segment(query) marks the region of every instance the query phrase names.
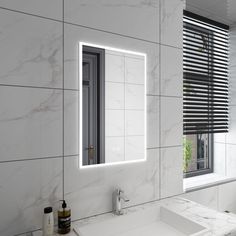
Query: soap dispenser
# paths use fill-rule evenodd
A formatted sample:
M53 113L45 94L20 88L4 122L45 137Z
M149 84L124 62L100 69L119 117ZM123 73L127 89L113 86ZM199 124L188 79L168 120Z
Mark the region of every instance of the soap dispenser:
M65 234L70 232L71 224L71 212L70 208L68 208L66 203L65 200L61 200L62 202L62 206L58 211L58 233L61 234Z

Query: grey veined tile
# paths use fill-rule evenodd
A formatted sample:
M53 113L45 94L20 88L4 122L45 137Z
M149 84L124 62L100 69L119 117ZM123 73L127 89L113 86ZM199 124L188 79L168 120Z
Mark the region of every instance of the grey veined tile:
M59 20L62 20L62 8L63 0L49 0L51 1L45 0L0 0L0 7L8 8L8 9L25 12L26 13L33 14L41 16Z
M25 88L2 86L0 86L0 161L18 160L28 158L55 156L62 156L62 92L57 90L49 89Z
M62 196L62 158L54 158L52 159L14 162L8 163L0 163L0 194L1 198L0 211L5 213L0 215L0 235L10 236L37 229L42 227L43 208L49 206L53 206L55 211L59 206L58 202Z
M111 200L112 192L118 187L122 188L130 200L130 202L126 203L126 206L134 205L154 200L159 196L159 187L157 186L159 182L158 178L159 178L159 149L147 150L147 161L138 163L116 165L107 167L107 166L84 169L78 169L78 156L65 158L65 198L70 204L73 211L73 220L99 214L103 212L107 212L112 210L112 202Z
M0 10L0 42L1 40L0 49L0 84L43 87L58 88L62 88L62 27L61 23L23 14L13 12L4 10Z
M95 0L65 0L65 21L102 30L138 38L151 41L158 42L159 24L159 0L151 0L147 1L139 0L131 0L127 1L123 0Z
M78 57L79 53L78 48L79 42L84 42L92 44L101 45L109 47L132 51L146 54L147 60L146 80L147 84L147 89L146 93L153 95L159 95L159 45L135 39L112 34L95 30L77 26L65 24L65 88L74 89L79 89L79 81L78 77L79 71L79 66ZM120 61L118 57L112 57L108 55L109 60L113 60L112 68L111 71L106 71L107 80L111 83L112 82L123 82L124 78L124 68L122 68L122 61ZM133 64L129 59L127 65L125 72L127 76L127 82L142 84L143 82L143 78L139 77L136 81L137 71L134 71L133 66L138 63ZM139 75L144 73L141 69ZM107 65L111 67L110 62ZM119 75L123 77L121 79ZM116 72L115 77L114 72Z

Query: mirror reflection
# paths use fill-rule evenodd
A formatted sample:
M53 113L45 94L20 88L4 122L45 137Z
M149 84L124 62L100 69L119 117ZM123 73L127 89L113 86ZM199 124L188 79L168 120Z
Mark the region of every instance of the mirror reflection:
M146 159L146 132L145 128L146 118L146 54L108 47L99 46L85 43L80 43L80 57L82 69L80 73L80 91L82 91L80 95L80 115L80 166L86 166L100 164L114 164L126 162L142 161Z

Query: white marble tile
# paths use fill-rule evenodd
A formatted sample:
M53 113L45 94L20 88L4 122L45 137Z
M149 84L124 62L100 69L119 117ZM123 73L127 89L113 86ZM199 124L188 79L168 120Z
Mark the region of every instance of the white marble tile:
M106 82L105 85L105 108L108 109L124 109L125 101L125 85L121 83Z
M161 95L172 96L177 96L182 97L183 95L183 53L181 49L165 46L162 45L161 48Z
M161 148L161 165L160 163L161 183L160 190L161 194L161 198L169 197L183 193L183 147L181 146L179 147Z
M73 91L65 90L64 93L64 154L67 155L78 155L79 153L79 91Z
M10 236L37 229L42 227L43 208L49 206L53 206L55 210L59 207L58 201L62 198L62 158L49 159L29 161L25 161L6 163L0 163L0 192L1 198L0 211L3 213L0 217L0 235Z
M236 153L236 145L234 145L226 144L226 175L230 177L236 177L236 161L235 157Z
M107 51L106 49L105 60L105 81L116 82L124 83L125 77L125 61L124 56L115 54L111 51Z
M154 150L148 150L148 158L146 162L127 164L105 167L98 167L87 169L78 169L78 157L69 157L65 159L65 197L73 211L72 219L77 219L93 215L104 212L112 211L112 192L118 187L122 188L127 196L130 200L125 206L129 206L138 204L156 199L159 194L158 178L159 174L158 162L159 162L159 149Z
M112 163L116 162L125 161L125 138L123 137L106 137L105 140L105 162L108 163Z
M226 145L227 144L219 143L214 142L214 162L213 160L214 169L213 167L214 173L215 173L223 176L226 175Z
M25 12L26 13L33 14L41 16L59 20L62 20L62 6L63 0L53 0L47 1L49 0L0 0L0 7L8 8L8 9Z
M214 134L214 135L213 139L214 137L214 142L223 143L227 142L226 141L226 134L224 133L218 133Z
M134 0L125 1L123 0L119 1L115 0L99 0L95 1L91 0L66 0L65 3L65 21L85 26L120 34L138 38L155 42L158 42L159 22L159 0L148 0L150 1Z
M125 85L125 109L129 109L134 110L132 109L140 110L144 110L145 102L145 90L144 85L126 84Z
M225 211L227 210L232 212L236 214L236 182L232 182L230 183L229 183L221 185L218 186L219 190L219 211Z
M227 134L226 132L226 143L235 144L236 144L236 106L230 106L229 109L229 129Z
M171 146L182 145L183 129L183 115L182 109L183 111L182 99L180 98L166 97L161 97L161 128L160 126L161 132L161 146Z
M125 161L141 160L144 159L145 153L146 152L145 145L144 146L145 142L144 136L128 136L130 137L125 137Z
M208 188L200 190L199 190L192 192L183 194L182 196L185 198L198 203L206 206L212 209L217 210L218 210L218 186L214 187Z
M124 136L125 134L125 111L123 110L105 110L105 135L106 137L111 136Z
M145 131L144 114L145 116L144 111L126 110L125 111L125 134L126 136L135 135L140 135L144 136L145 135Z
M144 84L145 82L145 63L144 58L140 59L139 59L132 57L125 57L125 80L127 83L140 84Z
M159 140L160 134L159 135L160 130L160 120L159 101L159 97L157 96L147 96L147 126L146 124L147 130L147 148L155 148L160 146Z
M1 132L0 141L0 161L40 157L57 156L62 156L62 91L47 89L23 88L2 86L0 89L0 134Z
M135 52L146 53L147 57L147 93L154 95L159 95L159 45L139 40L134 39L99 31L77 26L65 24L65 88L78 89L78 69L79 71L78 62L78 44L80 41L85 42L116 48L133 51Z
M0 10L0 38L1 42L0 47L0 84L49 87L52 88L58 87L62 87L62 27L61 23L26 15L4 10Z
M182 42L183 42L182 38L183 30L183 10L184 4L183 0L160 0L161 6L161 32L161 43L176 47L182 48Z

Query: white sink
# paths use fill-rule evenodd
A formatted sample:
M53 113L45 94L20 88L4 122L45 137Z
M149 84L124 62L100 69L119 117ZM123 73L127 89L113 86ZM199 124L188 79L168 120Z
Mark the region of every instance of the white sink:
M120 216L112 216L108 219L93 223L88 224L81 227L75 227L75 231L81 236L199 236L203 235L208 232L207 228L172 211L163 206L154 206L147 209L141 209L134 213L128 212L130 213Z

